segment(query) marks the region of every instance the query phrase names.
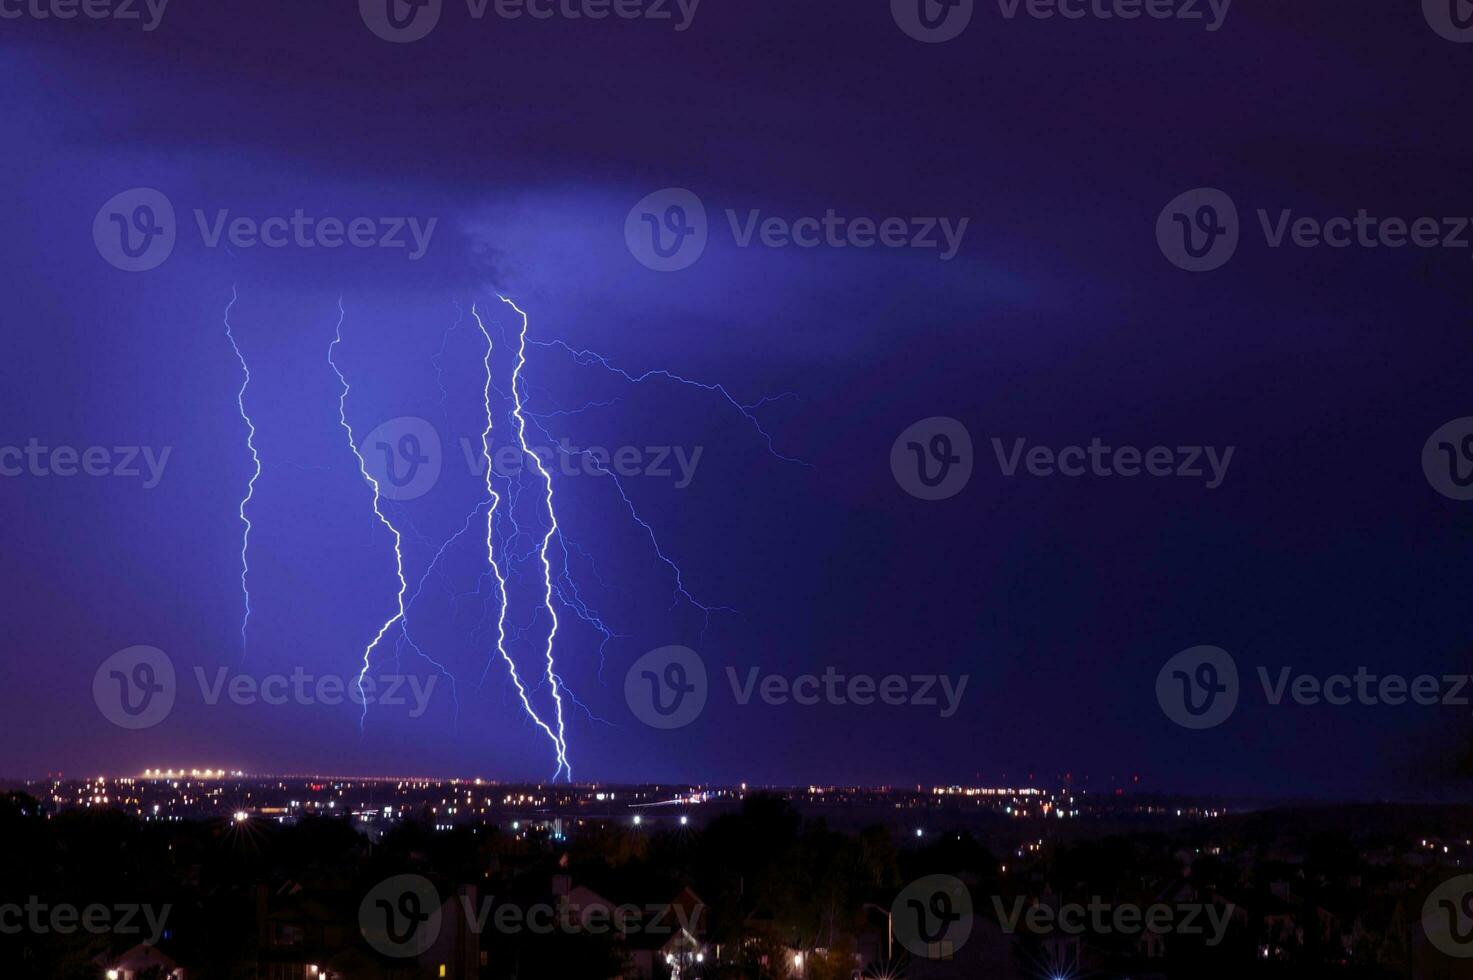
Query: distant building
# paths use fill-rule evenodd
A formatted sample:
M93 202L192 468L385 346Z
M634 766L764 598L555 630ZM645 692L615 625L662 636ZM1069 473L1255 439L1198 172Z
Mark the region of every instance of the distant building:
M156 977L160 980L188 980L186 972L170 957L153 945L140 944L113 958L98 957L95 961L101 969L106 980L142 980L145 976L152 980Z
M441 905L441 928L432 946L417 957L393 960L377 955L363 942L357 915L357 903L351 893L331 888L307 888L291 881L272 892L263 885L257 889L258 956L257 975L261 980L345 980L368 977L396 980L477 980L484 965L479 936L465 912L477 903L475 886L463 886Z

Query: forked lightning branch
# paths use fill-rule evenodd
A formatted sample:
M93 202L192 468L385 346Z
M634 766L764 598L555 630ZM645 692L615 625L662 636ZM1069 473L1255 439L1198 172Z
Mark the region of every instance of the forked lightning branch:
M366 724L371 700L363 689L375 668L407 647L447 677L459 711L456 678L442 662L430 656L409 634L410 613L427 580L449 548L469 533L484 511L485 562L481 585L495 584L487 602L495 607L494 649L488 651L482 681L499 661L529 723L550 743L556 765L552 778L572 779L567 716L571 707L583 708L559 673L560 607L593 627L607 641L615 635L589 605L571 575L571 557L582 550L569 541L557 515L554 471L528 440L528 423L550 436L527 406L528 344L571 354L575 366L596 368L630 384L663 382L717 394L749 423L774 457L799 462L779 453L752 411L773 398L745 405L721 385L694 381L662 368L636 373L617 367L603 354L573 348L559 340L529 340L529 317L508 298L499 297L515 323L512 370L505 389L498 385L492 363L497 343L479 306L470 307L481 341L481 404L485 414L478 447L483 457L484 493L458 532L441 544L412 591L406 569L404 519L385 504L390 496L365 451L372 437L360 441L352 421L352 384L338 360L350 314L341 300L326 362L338 382L337 416L358 474L369 493L367 507L390 541L395 589L393 601L365 639L357 681L361 730ZM252 470L237 507L242 528L239 564L243 607L240 631L244 647L253 611L250 551L252 524L251 509L263 467L248 403L252 374L230 314L241 297L234 290L224 318L225 335L242 375L236 399ZM682 568L665 552L651 524L642 517L614 471L598 463L594 470L612 484L632 520L647 536L655 556L672 577L675 603L686 602L709 620L710 613L729 609L700 602L686 589ZM533 558L538 584L535 607L513 616L517 602L508 586L512 564L528 559L510 547L527 532L536 543ZM521 493L520 474L530 470L540 501L535 528L524 528L511 507ZM523 462L514 478L492 462L499 429ZM513 651L514 643L531 635L539 653L532 667ZM498 428L493 392L510 400L509 422ZM568 457L585 457L589 451L572 449L564 439L556 447ZM509 620L519 625L514 634L508 628Z

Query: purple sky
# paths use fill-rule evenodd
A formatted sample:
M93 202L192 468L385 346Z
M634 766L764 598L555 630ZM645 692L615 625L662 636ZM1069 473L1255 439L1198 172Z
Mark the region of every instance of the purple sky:
M502 291L529 313L532 340L595 349L632 373L661 368L723 386L753 410L777 451L720 394L656 379L634 386L549 346L528 348L528 409L577 446L702 447L691 484L640 476L623 484L696 600L722 608L705 627L607 478L553 476L580 593L618 635L606 644L562 604L557 671L588 711L567 707L567 744L576 779L916 783L1089 773L1095 786L1138 772L1151 788L1346 796L1461 794L1468 707L1269 705L1255 672L1468 673L1471 504L1437 494L1420 466L1424 443L1444 423L1473 414L1469 248L1270 247L1257 216L1471 216L1469 135L1457 105L1473 48L1439 38L1415 3L1234 3L1217 31L1180 20L1037 19L981 1L965 34L940 45L907 38L885 2L703 0L686 31L664 21L474 18L455 0L424 40L393 45L372 34L354 3L171 3L153 31L127 21L0 19L4 299L0 304L0 445L171 447L163 478L2 476L5 682L0 688L0 774L125 772L155 765L546 778L554 767L548 739L527 722L483 620L484 527L456 544L409 619L422 648L458 679L459 718L442 683L421 715L344 706L206 703L195 672L350 677L395 603L394 553L337 419L339 388L326 358L341 300L348 417L359 437L395 416L431 420L445 447L435 489L394 509L411 585L485 492L463 449L480 447L483 340L463 311L478 302L498 343L516 324L495 297ZM1112 445L1236 447L1221 487L1197 479L1005 477L991 441L1063 448L1097 437ZM725 215L820 216L970 219L959 250L739 247ZM824 673L969 676L958 711L892 706L738 704L726 675ZM204 215L436 219L423 259L397 248L208 247L194 218ZM699 649L712 680L705 714L674 733L643 726L625 701L624 674L646 652L675 643ZM1233 260L1212 273L1185 273L1163 258L1154 229L1166 202L1195 187L1219 187L1237 203L1243 236ZM1156 675L1175 653L1206 643L1232 652L1245 685L1234 717L1207 732L1178 728L1157 704ZM114 652L140 643L164 649L180 675L177 704L161 724L133 732L110 724L93 699L93 673ZM891 445L910 424L937 415L962 421L977 450L971 484L947 501L916 500L890 474ZM90 231L103 202L134 187L158 188L176 209L178 242L162 266L133 274L104 262ZM682 272L651 272L625 248L625 217L645 194L688 187L710 212L710 245ZM252 472L223 315L234 288L233 331L254 375L247 398L264 467L251 505L253 622L241 655L238 503ZM539 603L536 562L522 562L510 588L520 616ZM546 622L534 621L515 649L523 674L535 675ZM538 484L516 503L536 544ZM435 669L404 651L403 672L426 679Z

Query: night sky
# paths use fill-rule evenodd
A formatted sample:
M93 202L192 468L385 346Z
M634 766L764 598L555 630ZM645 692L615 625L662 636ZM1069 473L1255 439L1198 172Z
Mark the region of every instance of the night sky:
M1213 31L1207 19L1036 18L979 0L967 31L941 44L907 37L886 0L707 0L670 20L476 19L455 0L423 40L393 44L372 33L354 2L171 2L153 31L129 20L2 18L0 446L172 447L161 479L10 474L0 479L4 631L0 775L129 773L152 766L545 780L556 766L549 740L527 720L487 631L484 524L452 545L409 617L416 642L458 680L459 714L442 682L424 713L339 706L206 703L194 673L356 675L366 646L395 608L394 549L342 429L328 347L343 309L336 362L351 386L345 408L357 438L399 416L427 419L444 445L434 489L383 511L402 531L410 589L486 493L463 448L481 446L485 345L469 313L475 303L494 339L496 440L510 438L505 411L519 323L498 292L527 312L526 409L575 447L702 447L692 480L636 475L621 484L697 602L691 604L607 477L552 475L578 592L617 635L607 641L560 603L557 674L587 710L567 705L567 747L576 780L911 784L1075 780L1254 796L1463 797L1470 706L1269 704L1256 672L1468 674L1473 504L1438 492L1421 465L1429 436L1473 411L1473 231L1456 247L1272 247L1259 218L1356 216L1453 219L1473 215L1473 143L1461 105L1473 48L1438 36L1435 4L1236 1ZM738 704L726 669L739 673L968 676L960 707ZM208 246L194 211L216 216L408 217L436 223L427 249ZM940 248L739 247L726 211L738 216L970 219L954 258ZM1062 447L1235 447L1223 479L1004 475L993 444ZM711 678L705 713L677 731L643 725L625 701L625 674L640 656L673 644L698 649ZM135 732L110 723L93 698L93 675L111 654L137 644L165 650L179 674L177 702L162 723ZM1207 731L1177 726L1158 704L1156 678L1170 657L1203 644L1231 652L1244 683L1236 713ZM1236 203L1241 240L1230 262L1210 272L1184 272L1157 245L1157 216L1192 188L1218 188ZM707 251L686 270L652 271L625 246L626 217L662 188L688 188L710 214ZM891 475L891 448L903 430L931 416L959 420L973 443L971 482L946 500L919 500ZM114 194L157 188L178 214L174 252L148 272L116 269L95 244L93 222ZM236 293L230 324L253 375L246 398L263 467L250 507L252 620L242 651L239 505L252 471L224 312ZM536 681L543 635L535 553L512 576L517 663ZM726 389L756 423L719 392L656 377L633 385L555 341L638 375L656 368ZM540 486L525 473L523 554L541 538ZM426 679L437 669L401 647L402 672ZM390 631L373 672L392 672L397 631Z

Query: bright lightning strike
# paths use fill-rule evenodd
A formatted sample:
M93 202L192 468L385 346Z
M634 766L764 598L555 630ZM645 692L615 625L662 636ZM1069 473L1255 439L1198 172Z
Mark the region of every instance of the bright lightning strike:
M241 551L241 586L244 597L244 612L241 624L242 653L246 647L247 629L251 614L250 594L247 581L249 572L248 549L252 524L247 515L246 508L253 498L255 485L262 472L261 460L254 442L257 430L245 407L244 399L251 380L251 374L247 363L235 339L230 321L230 312L238 298L238 293L233 285L231 302L225 308L224 321L226 336L240 364L243 375L242 385L237 393L237 403L240 416L247 426L247 446L251 453L254 469L238 511L243 527Z
M363 712L360 718L360 731L367 716L367 699L364 689L364 680L371 666L372 653L392 627L403 620L405 613L404 601L408 586L404 571L401 533L385 516L380 508L381 496L379 483L368 473L366 461L357 447L355 436L346 415L346 402L350 387L334 359L334 349L342 342L341 329L346 314L341 299L339 303L340 317L336 326L334 339L328 348L328 361L340 383L339 413L340 423L347 434L349 446L358 462L360 473L373 490L373 511L377 518L393 534L397 577L399 585L396 599L397 612L386 621L364 651L362 668L357 681Z
M553 650L559 623L553 602L553 577L548 551L551 540L559 531L554 505L552 480L537 454L531 451L525 437L526 424L520 391L520 373L526 362L526 336L528 325L528 315L505 297L498 297L521 317L517 362L511 378L511 390L513 398L513 415L516 420L518 442L524 454L530 458L547 487L546 504L548 515L548 528L543 538L540 551L540 560L543 567L545 588L544 605L551 619L546 646L546 672L555 706L558 731L559 768L566 770L571 781L571 769L567 760L563 707L559 681L555 673Z
M501 497L494 487L494 468L491 447L491 438L493 427L493 412L491 404L492 379L491 358L493 351L493 342L475 305L470 311L487 344L483 362L485 377L483 399L486 415L486 427L481 435L485 469L486 489L492 505L488 508L486 542L488 563L498 583L500 603L497 625L497 650L506 664L524 710L530 718L552 741L557 754L558 766L553 775L554 780L566 769L566 753L563 740L538 714L531 704L526 689L506 648L506 620L508 605L506 578L496 557L494 531L496 514L501 502ZM559 701L558 722L561 731L561 706Z

